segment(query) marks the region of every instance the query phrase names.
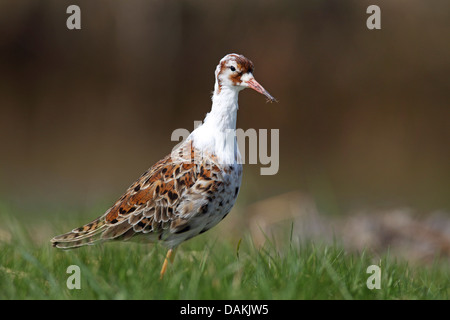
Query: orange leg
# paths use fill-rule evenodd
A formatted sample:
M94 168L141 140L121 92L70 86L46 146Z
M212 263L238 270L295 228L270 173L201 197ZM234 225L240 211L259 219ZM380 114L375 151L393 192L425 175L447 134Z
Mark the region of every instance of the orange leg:
M167 253L161 270L160 275L160 279L163 279L165 273L168 265L169 260L169 258L171 262L173 262L174 256L174 251L173 249L169 249ZM172 255L173 253L173 257Z

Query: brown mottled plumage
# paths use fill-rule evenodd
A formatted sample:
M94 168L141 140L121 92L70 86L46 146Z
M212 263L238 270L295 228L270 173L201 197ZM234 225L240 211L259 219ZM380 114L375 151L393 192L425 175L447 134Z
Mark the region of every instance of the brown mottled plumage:
M177 159L173 159L174 152L157 163L141 176L136 182L132 184L114 205L103 215L92 222L52 239L53 245L59 248L71 248L89 244L93 244L101 240L127 240L135 236L150 235L147 239L136 239L151 242L158 240L170 248L176 247L179 243L207 230L214 225L210 221L219 222L231 209L237 196L236 188L239 188L242 171L241 165L235 170L223 166L212 156L194 149L192 141L188 141L179 148ZM191 150L187 156L186 148ZM216 217L207 217L212 215Z

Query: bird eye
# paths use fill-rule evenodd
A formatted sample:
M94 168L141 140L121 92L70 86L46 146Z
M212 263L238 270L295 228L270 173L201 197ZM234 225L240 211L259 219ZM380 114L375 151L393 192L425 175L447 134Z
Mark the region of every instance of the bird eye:
M230 70L234 72L235 70L236 72L236 70L234 66L230 66Z

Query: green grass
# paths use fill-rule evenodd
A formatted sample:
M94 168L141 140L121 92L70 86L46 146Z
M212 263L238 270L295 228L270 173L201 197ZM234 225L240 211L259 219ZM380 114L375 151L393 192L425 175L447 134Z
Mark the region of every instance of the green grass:
M447 263L437 261L433 266L427 267L410 266L405 262L386 255L379 259L365 252L349 254L338 245L317 245L313 243L298 243L288 229L286 239L275 241L268 238L263 248L256 248L250 239L223 239L211 231L182 245L177 251L174 261L169 267L164 279L159 281L159 273L166 251L162 246L131 243L106 243L102 245L85 247L75 250L63 251L52 248L49 242L32 240L23 223L6 219L7 226L13 237L0 243L0 299L449 299L450 281ZM369 276L366 272L367 266L375 264L381 267L381 289L369 290L365 284ZM79 265L81 273L81 289L69 290L65 284L70 274L65 272L70 265Z

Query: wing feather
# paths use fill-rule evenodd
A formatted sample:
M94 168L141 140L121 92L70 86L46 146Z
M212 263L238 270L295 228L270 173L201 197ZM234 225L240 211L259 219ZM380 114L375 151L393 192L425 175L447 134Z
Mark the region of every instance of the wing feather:
M136 182L132 184L113 206L102 216L90 223L75 229L68 233L55 237L51 240L54 246L61 248L72 248L95 243L99 241L118 239L122 240L130 238L137 234L160 233L164 230L168 230L172 233L178 233L188 229L190 217L202 211L209 200L208 193L212 193L215 183L220 185L220 171L214 161L210 164L214 172L214 178L206 167L204 158L198 158L199 153L194 150L191 142L184 144L175 154L174 152L158 162L143 174Z

